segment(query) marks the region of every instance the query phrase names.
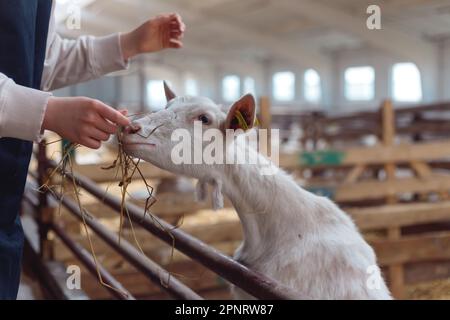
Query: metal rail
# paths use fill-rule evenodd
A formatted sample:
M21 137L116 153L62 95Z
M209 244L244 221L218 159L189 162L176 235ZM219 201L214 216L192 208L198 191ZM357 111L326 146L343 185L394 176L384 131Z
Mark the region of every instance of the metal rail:
M99 222L88 212L81 213L78 204L66 197L63 197L59 194L53 194L61 201L62 205L68 209L75 217L81 221L83 221L83 214L84 216L84 220L91 230L93 231L111 247L139 270L153 282L158 285L172 296L178 299L193 300L203 299L188 287L175 278L153 261L140 252L132 245L124 239L121 239L120 244L118 241L117 235L104 226ZM169 278L171 279L166 284L164 280ZM163 280L164 285L160 285Z
M61 240L67 247L83 264L94 277L96 277L100 274L107 290L114 296L121 300L135 300L132 294L126 289L101 265L96 263L93 257L84 247L80 245L71 238L64 229L54 222L50 222L46 227L47 230L52 230ZM35 195L28 191L26 191L23 196L23 200L29 203L32 208L37 209L39 208L39 201L36 202ZM57 299L66 299L68 298L55 282L50 280L52 286L51 291ZM49 273L46 277L51 277ZM42 252L40 252L42 259Z
M95 263L93 256L84 248L69 237L65 231L58 225L53 223L50 228L85 266L89 270L92 275L97 277L99 273L103 281L107 286L104 287L111 292L111 294L121 300L136 300L133 296L128 290L123 287L121 283L114 278L104 267L99 264Z
M259 299L296 299L300 298L299 293L295 292L291 289L269 278L262 274L249 269L201 241L176 228L162 220L144 214L143 209L133 204L127 203L126 207L132 220L157 237L171 246L174 239L175 241L175 248L186 255L208 268L241 289L253 296ZM107 194L91 180L75 173L73 177L70 172L63 173L70 179L74 179L78 185L90 193L105 204L119 213L121 209L121 200L114 196ZM54 161L48 160L47 165L53 169L58 166Z
M154 283L175 298L187 300L200 300L203 298L197 294L153 261L139 251L127 241L122 238L119 244L117 235L104 226L89 213L84 208L82 213L78 204L67 197L62 197L60 193L54 192L50 193L45 189L37 196L28 192L24 195L24 199L34 206L42 209L44 202L46 207L49 201L48 197L51 197L58 201L72 214L81 222L85 221L88 227L103 240L114 250L122 256L139 270ZM49 220L44 222L40 217L38 220L41 224L39 229L47 232L51 229L58 228L55 232L59 235L63 241L76 256L85 263L86 257L76 250L82 247L70 242L70 238L64 230ZM110 275L103 277L103 273L101 278L112 279L113 284L103 281L115 288L119 288L120 290L107 289L120 298L123 298L120 293L123 286ZM98 262L94 265L94 270L91 265L86 265L90 271L94 271L97 277L96 264L101 269L107 272ZM42 184L44 179L38 174L30 172L30 176L38 181ZM48 167L47 158L44 163L41 156L39 163L39 168ZM39 170L42 176L45 170ZM165 283L164 279L171 279ZM39 201L32 200L37 197Z

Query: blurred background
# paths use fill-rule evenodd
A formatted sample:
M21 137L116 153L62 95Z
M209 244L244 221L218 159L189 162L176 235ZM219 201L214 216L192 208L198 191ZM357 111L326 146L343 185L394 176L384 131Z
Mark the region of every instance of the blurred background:
M450 0L180 0L56 0L58 32L68 39L87 34L98 36L130 30L158 13L178 12L187 24L185 48L137 57L131 61L129 69L97 80L56 91L57 96L86 96L99 99L117 108L128 108L132 113L157 111L166 105L162 81L168 81L178 94L206 96L221 104L229 105L247 92L257 97L260 127L280 129L281 140L273 142L280 148L280 166L293 175L300 185L314 193L331 198L353 218L366 239L373 247L394 297L401 299L450 299ZM38 183L31 178L26 194L33 205L39 204L38 214L24 220L29 248L40 241L40 248L34 250L41 259L33 260L33 254L28 253L21 298L56 298L45 284L50 282L32 270L41 265L54 279L54 287L63 287L62 295L69 299L109 299L118 297L99 283L96 274L89 270L48 223L39 218L43 212L51 213L64 231L90 254L91 249L82 224L64 205L60 211L54 201L46 204L33 195ZM240 222L230 203L225 201L225 209L212 213L210 202L198 203L194 201L195 181L167 173L143 162L140 166L157 202L151 207L151 213L231 257L242 240ZM125 223L123 236L132 244L137 239L146 255L165 268L200 295L209 299L230 298L227 279L203 266L201 259L192 259L159 240L143 228ZM93 235L93 240L98 260L134 297L141 299L170 298L163 285L148 280L134 264ZM106 145L96 152L81 148L76 150L74 170L94 181L101 190L119 198L121 193L119 182L113 172L101 169L112 164L117 155L117 147ZM82 206L112 232L117 233L120 227L117 211L104 204L103 199L82 190ZM136 176L130 185L126 199L144 209L148 191L144 182ZM67 266L82 266L82 290L66 290ZM61 145L54 142L40 153L55 161L61 158ZM79 9L81 29L70 29L68 19ZM374 20L369 17L380 13L381 29L371 30ZM47 142L58 141L58 137L48 136ZM24 204L24 211L37 211Z
M163 12L179 12L188 27L184 49L143 56L132 61L128 72L58 91L59 95L85 95L101 99L112 104L134 108L160 108L164 103L160 80L168 80L180 94L205 95L221 103L230 103L242 94L247 92L271 97L276 105L305 110L314 109L326 110L333 113L374 109L384 98L390 98L399 103L420 103L449 99L450 71L450 1L428 0L387 0L381 1L351 0L283 1L265 0L212 0L206 1L184 0L112 0L76 0L81 9L81 30L69 30L66 25L66 19L71 13L72 0L59 0L57 10L58 30L61 35L71 38L84 34L101 35L130 30L150 17ZM381 30L369 30L365 24L369 16L365 11L372 3L381 7Z

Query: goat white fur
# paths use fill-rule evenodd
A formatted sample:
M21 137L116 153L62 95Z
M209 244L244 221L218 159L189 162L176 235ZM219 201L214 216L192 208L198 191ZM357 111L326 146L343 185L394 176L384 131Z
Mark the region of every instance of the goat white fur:
M288 174L279 169L275 175L261 175L259 165L247 164L174 164L171 160L171 151L177 142L171 140L172 133L175 129L184 128L193 135L193 121L207 117L208 121L203 126L222 130L237 127L233 121L235 112L240 111L249 127L253 125L255 110L254 98L249 95L245 96L233 105L228 115L209 99L197 97L176 97L170 89L165 86L168 105L166 109L146 116L133 122L134 130L128 130L123 139L126 151L131 155L140 158L169 171L199 179L198 194L200 198L205 196L207 182L213 185L213 201L215 209L223 206L222 192L230 199L237 211L243 227L244 238L243 242L236 252L235 259L250 268L260 272L299 292L304 299L391 299L391 295L381 276L374 252L361 236L352 220L329 199L315 195L301 188ZM234 289L235 298L251 298L241 290ZM243 152L258 152L249 149L247 144L243 145L236 139L237 148L244 148ZM258 154L262 163L267 163L266 158ZM228 152L229 145L225 145L224 151Z

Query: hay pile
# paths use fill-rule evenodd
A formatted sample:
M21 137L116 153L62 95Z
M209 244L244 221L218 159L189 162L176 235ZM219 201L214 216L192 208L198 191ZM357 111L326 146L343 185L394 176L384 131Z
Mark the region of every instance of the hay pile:
M445 280L440 280L412 285L407 287L407 298L415 300L450 300L450 278Z

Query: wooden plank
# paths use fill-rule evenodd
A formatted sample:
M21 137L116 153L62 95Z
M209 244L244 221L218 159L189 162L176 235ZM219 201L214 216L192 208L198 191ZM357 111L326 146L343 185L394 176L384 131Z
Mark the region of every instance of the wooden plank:
M170 264L170 262L175 263L181 261L189 260L191 259L178 251L174 251L172 256L172 248L161 248L161 249L151 252L151 257L156 260L165 265ZM216 243L210 243L211 246L223 253L229 256L233 256L234 253L241 243L240 239L239 241L231 241Z
M383 102L381 109L382 119L382 138L384 146L390 146L394 145L395 133L395 115L391 100L388 99Z
M413 161L412 163L411 161L411 166L415 171L419 177L423 178L427 178L431 176L432 172L431 167L427 164L423 162L419 161ZM441 189L438 193L442 201L443 200L444 201L448 199L449 191L445 189ZM427 194L425 193L421 195L423 196L421 197L426 198Z
M421 161L412 161L410 165L415 172L417 176L417 177L426 179L432 175L432 171L429 165ZM420 194L420 199L424 201L426 201L428 197L428 192L424 192ZM439 194L443 194L443 190L439 190Z
M264 96L260 98L259 115L260 128L263 129L267 130L267 144L259 145L260 151L263 155L268 155L268 151L271 150L271 126L272 120L271 107L270 98L266 96Z
M386 198L384 197L405 193L438 192L442 190L450 190L450 176L440 175L433 175L427 179L409 178L405 178L388 181L377 181L379 180L366 181L350 184L343 184L336 187L332 184L316 186L317 185L308 185L308 187L322 187L335 188L335 201L342 202Z
M390 227L401 227L450 220L450 201L445 202L429 203L400 204L379 206L366 208L349 208L345 211L353 218L359 229L364 231L367 230L382 229Z
M396 180L396 165L393 163L388 163L386 164L385 165L385 170L388 183L389 182L397 181ZM387 194L387 203L392 204L397 202L397 193L393 192L395 193L391 193Z
M379 264L384 266L388 265L404 263L419 262L434 260L450 260L450 232L440 232L438 233L409 236L403 236L402 238L394 240L389 239L371 240L370 244L376 252Z
M195 201L194 195L180 196L175 193L165 193L155 197L156 201L150 208L151 213L159 217L166 219L176 218L185 215L190 215L200 210L212 209L211 201L199 202ZM112 218L119 217L118 212L106 206L100 202L83 202L82 200L84 210L85 209L97 218ZM72 221L78 222L79 221L68 217L72 215L63 208L61 209L61 217L65 220L69 219ZM137 200L131 200L127 201L142 207L142 214L144 214L145 201ZM232 208L231 202L227 199L224 200L224 208Z
M410 162L413 160L426 162L434 160L446 159L450 157L450 141L440 141L438 142L431 142L411 144L407 143L398 144L390 146L378 145L373 147L355 148L351 148L340 150L339 149L329 151L338 154L345 154L339 164L343 166L354 166L359 164L368 165L389 163ZM300 158L301 154L280 154L280 166L286 168L294 168L300 165ZM320 156L320 151L316 153Z
M394 145L395 133L395 115L391 100L385 100L381 108L382 118L382 139L384 146L389 147ZM389 280L391 292L395 298L402 299L404 294L404 281L403 266L400 264L391 264L389 267ZM387 162L384 167L386 174L387 181L391 182L396 179L396 166L394 162ZM401 238L401 228L394 226L392 226L387 229L387 236L389 240L397 240ZM397 193L392 194L388 194L386 199L388 204L392 204L397 202Z
M411 164L411 166L419 177L424 178L426 178L432 175L432 173L431 169L429 165L421 161L412 161Z
M344 180L344 183L348 184L355 183L362 174L366 168L366 166L362 165L358 165L351 169L351 170L348 174Z
M404 269L402 263L389 264L389 282L391 291L393 295L396 299L403 299L404 295ZM388 237L389 241L395 241L401 239L401 229L398 227L389 227L388 230Z
M398 108L396 111L397 114L401 114L410 113L414 114L422 112L431 111L450 111L450 103L446 102L442 103L443 102L437 102L439 103L427 104L410 107Z
M417 283L442 279L450 278L450 261L427 261L425 262L418 262L409 264L405 264L405 283L409 284L413 284Z
M206 243L213 244L220 243L241 241L243 237L240 221L236 218L236 220L213 222L213 223L185 226L181 225L180 229L197 238ZM137 239L144 252L151 254L153 251L156 255L163 250L170 250L170 247L166 244L152 236L145 230L136 226L135 233ZM66 261L71 258L71 254L64 249L64 245L57 239L55 239L55 251L56 259ZM111 252L111 248L95 235L91 235L94 243L94 249L98 255L106 252ZM72 238L89 250L89 242L84 234L74 235ZM122 234L124 238L128 240L134 245L135 243L133 235L130 229L124 229Z
M227 282L217 275L194 261L186 261L171 265L171 271L174 275L176 277L195 291L209 290L221 288L224 289L228 288ZM134 296L149 296L158 294L162 291L159 286L153 283L144 276L136 271L132 271L124 273L113 274ZM96 299L108 299L108 293L104 291L97 279L85 279L82 280L84 290L92 297ZM167 278L161 280L167 282Z
M206 209L212 209L211 193L209 191L207 199L203 202L199 202L195 200L195 195L193 194L185 196L180 196L174 193L168 193L156 195L155 197L157 201L151 208L150 211L156 215L163 217L166 217L176 215L180 215ZM224 208L233 208L232 204L229 199L225 197L224 202ZM139 204L144 207L143 203Z

